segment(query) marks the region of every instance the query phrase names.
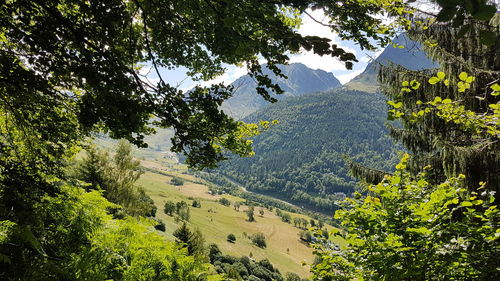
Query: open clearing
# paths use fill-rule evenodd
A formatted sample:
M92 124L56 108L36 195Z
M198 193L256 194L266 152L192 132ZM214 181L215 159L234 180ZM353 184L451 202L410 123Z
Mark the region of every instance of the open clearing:
M264 216L259 215L260 206L255 208L255 216L256 222L248 222L245 211L247 206L241 206L239 211L235 210L232 205L226 207L215 201L222 197L224 197L231 201L245 201L240 198L226 194L216 196L209 194L207 186L193 182L197 179L190 175L181 174L176 171L167 172L173 176L181 177L186 180L184 186L176 186L170 185L171 176L149 172L144 173L138 183L142 186L155 202L158 208L157 217L165 222L167 229L165 235L170 239L174 239L172 232L178 227L178 223L171 217L164 214L163 209L164 203L169 200L176 202L183 200L190 206L192 202L191 198L198 198L201 202L201 208L190 207L191 213L191 218L189 224L191 228L200 228L205 238L207 244L216 243L223 253L239 257L252 254L256 260L267 258L283 273L288 272L294 272L303 277L309 277L309 266L302 266L303 261L309 264L313 261L312 249L300 241L298 237L299 229L290 224L285 223L274 213L264 208ZM267 248L262 249L253 245L247 237L260 232L266 236ZM231 232L236 236L236 243L227 242L226 238ZM150 162L146 164L150 168L159 168ZM303 215L291 214L292 217L303 217L310 219Z

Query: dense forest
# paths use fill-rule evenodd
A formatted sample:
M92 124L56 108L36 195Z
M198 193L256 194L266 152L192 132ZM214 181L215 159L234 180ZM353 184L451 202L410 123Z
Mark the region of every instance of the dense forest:
M226 176L250 190L275 196L309 208L331 214L335 207L335 202L354 192L356 185L356 179L350 176L345 157L350 157L354 161L359 161L373 168L391 170L397 161L397 147L387 135L388 131L384 125L387 116L385 99L379 94L368 94L363 92L340 89L322 93L312 94L287 99L265 108L246 118L247 122L277 119L279 123L266 132L253 139L255 156L248 158L234 158L221 164L221 168L214 171Z

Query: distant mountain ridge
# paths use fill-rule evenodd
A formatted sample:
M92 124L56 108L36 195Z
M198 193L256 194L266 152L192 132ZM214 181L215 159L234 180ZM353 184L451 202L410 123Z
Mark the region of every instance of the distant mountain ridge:
M363 91L373 93L378 90L378 83L377 78L379 65L397 64L411 70L418 70L435 68L439 66L438 64L429 59L427 55L423 52L419 43L411 40L405 34L401 34L392 41L396 46L391 45L387 46L384 50L374 61L370 62L362 73L344 85L347 89ZM403 46L403 48L397 47L399 46Z
M279 100L293 96L299 96L316 92L321 92L340 87L341 83L333 74L320 69L316 70L311 69L300 63L291 63L293 64L279 66L282 72L288 79L277 77L274 73L268 69L263 64L263 72L270 77L273 82L277 83L286 92L281 95L273 95ZM269 104L266 100L256 93L257 82L248 75L244 75L232 83L235 88L235 94L229 99L223 103L222 108L225 112L237 119L243 118L263 107Z

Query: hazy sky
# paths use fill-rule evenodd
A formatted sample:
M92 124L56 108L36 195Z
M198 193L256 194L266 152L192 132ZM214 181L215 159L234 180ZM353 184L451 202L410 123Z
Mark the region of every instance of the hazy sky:
M353 41L343 41L327 27L320 25L307 16L304 16L302 25L298 32L303 35L313 35L330 38L332 42L345 49L355 54L359 62L355 63L352 70L347 70L342 62L330 56L325 56L321 57L310 52L304 52L300 54L291 56L290 63L296 62L304 64L310 68L315 69L321 69L332 73L344 84L359 74L364 70L370 59L375 57L382 51L374 52L362 51ZM187 90L198 84L207 85L222 82L229 84L241 76L247 73L246 68L240 68L232 66L226 66L227 72L211 81L197 82L193 82L185 73L185 68L180 68L173 70L162 70L162 76L165 81L173 85L177 85L179 89ZM308 11L316 20L327 22L321 10ZM154 74L150 75L151 80L156 80Z

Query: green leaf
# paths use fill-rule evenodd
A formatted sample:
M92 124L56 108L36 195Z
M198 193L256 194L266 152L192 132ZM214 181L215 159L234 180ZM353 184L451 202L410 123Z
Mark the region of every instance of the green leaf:
M497 10L495 6L487 5L483 5L479 7L479 8L476 12L472 14L474 18L480 20L485 21L489 21L495 14Z
M461 72L459 75L459 79L463 81L466 81L468 76L466 72Z
M459 31L457 35L458 38L465 36L464 35L472 30L472 26L471 24L467 24L467 25L462 26Z
M438 72L436 76L441 80L443 80L445 78L446 74L443 72Z
M491 46L495 44L497 38L496 33L492 31L482 30L479 33L480 42L487 46Z
M454 18L455 15L457 11L457 9L455 6L452 6L448 7L444 7L438 14L436 18L438 22L445 22L449 21Z
M413 89L416 90L420 87L421 83L416 80L412 80L410 84Z
M461 203L461 206L465 207L469 207L474 205L472 203L468 201L465 201Z
M440 79L436 77L431 77L428 82L431 84L435 84L441 81L440 80Z

